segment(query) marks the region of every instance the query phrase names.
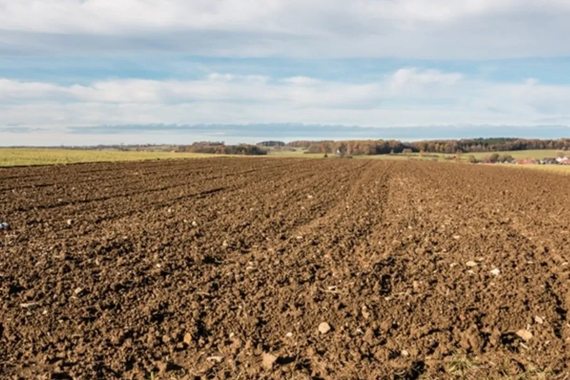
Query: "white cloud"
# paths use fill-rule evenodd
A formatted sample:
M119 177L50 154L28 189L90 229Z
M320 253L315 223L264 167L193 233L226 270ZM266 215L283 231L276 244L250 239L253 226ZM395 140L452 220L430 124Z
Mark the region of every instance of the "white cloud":
M570 47L559 36L570 33L570 3L566 0L380 0L355 0L348 3L343 0L57 0L0 0L0 52L68 52L111 51L162 50L204 55L247 56L386 56L428 58L501 58L531 56L557 56L570 54Z
M333 124L372 126L400 126L446 124L484 124L537 125L542 120L568 120L570 105L570 86L545 85L535 81L519 83L496 83L481 81L456 73L410 68L402 68L377 81L359 84L299 77L277 80L265 76L245 75L212 74L202 79L187 81L162 81L135 79L98 81L91 84L66 86L40 82L26 82L4 79L0 80L0 112L2 124L55 130L73 126L87 126L107 124L136 124L161 123L172 124L215 123L262 123L285 122Z
M456 84L463 79L463 75L459 73L444 73L438 70L429 70L421 71L416 68L403 68L396 71L390 78L390 88L394 94L402 93L404 94L414 92L429 90L430 87L439 86L450 86Z
M297 77L292 77L284 79L283 82L301 86L308 86L315 85L320 83L322 82L316 79L303 76L295 76Z
M234 75L230 74L211 73L208 75L208 79L216 81L231 81L233 78L234 80Z

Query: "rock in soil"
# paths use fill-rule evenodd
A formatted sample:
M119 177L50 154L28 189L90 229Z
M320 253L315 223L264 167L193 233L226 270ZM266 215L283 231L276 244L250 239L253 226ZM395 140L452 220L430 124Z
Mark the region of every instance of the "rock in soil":
M274 363L277 361L277 357L268 353L263 353L262 356L262 365L265 369L269 370L273 368Z
M325 334L329 332L331 330L331 326L327 323L325 322L323 322L319 324L318 329L321 334Z
M533 338L533 334L529 331L525 329L520 329L522 330L517 331L516 335L523 339L523 340L528 341L532 339Z

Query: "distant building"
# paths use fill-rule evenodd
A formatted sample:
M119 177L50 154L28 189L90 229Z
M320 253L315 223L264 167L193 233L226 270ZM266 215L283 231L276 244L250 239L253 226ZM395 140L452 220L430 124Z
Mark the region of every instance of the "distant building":
M559 163L557 159L555 158L545 158L541 160L541 164L548 165L555 165Z
M538 162L536 160L532 159L520 159L516 161L517 164L524 165L537 164Z

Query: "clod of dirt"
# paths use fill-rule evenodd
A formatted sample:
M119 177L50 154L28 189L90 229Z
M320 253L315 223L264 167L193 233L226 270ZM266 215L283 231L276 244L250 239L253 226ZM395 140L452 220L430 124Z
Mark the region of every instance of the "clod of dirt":
M274 363L277 361L277 357L268 353L263 353L262 356L262 365L265 369L269 370L273 368Z
M366 330L362 339L365 342L372 345L374 340L375 335L372 329L370 328L366 329Z
M155 364L158 369L160 373L161 372L162 373L166 371L167 364L163 362L159 362Z
M533 338L533 334L529 331L525 329L522 329L518 331L515 334L524 340L527 341L531 340Z
M156 365L160 373L164 373L169 371L173 371L179 368L180 367L174 364L175 363L167 362L157 362Z
M321 334L325 334L329 332L331 330L331 326L327 323L325 322L321 322L323 323L319 324L318 329Z
M497 268L496 268L492 270L491 269L490 273L495 276L498 276L500 274L500 270Z
M186 333L183 338L183 342L188 345L190 345L192 342L192 335L190 333Z
M67 225L71 226L73 222L73 220L71 219L69 219L66 221Z
M540 316L535 316L534 321L537 323L542 325L544 322L543 318L539 317Z
M287 334L286 332L286 337L290 338L294 335L293 334L292 332L288 332Z
M402 350L401 352L401 356L406 357L408 357L410 355L408 351L406 350Z
M413 281L412 286L414 291L417 292L419 291L420 287L420 285L418 281Z
M476 267L478 264L474 261L467 261L465 265L469 267Z
M83 293L84 289L79 287L74 290L75 295L81 295L79 294Z
M481 335L479 329L474 323L471 327L460 334L461 339L459 343L465 350L471 350L475 352L479 351L481 348L483 343L481 339Z
M192 221L191 225L194 227L198 227L198 223L196 221Z

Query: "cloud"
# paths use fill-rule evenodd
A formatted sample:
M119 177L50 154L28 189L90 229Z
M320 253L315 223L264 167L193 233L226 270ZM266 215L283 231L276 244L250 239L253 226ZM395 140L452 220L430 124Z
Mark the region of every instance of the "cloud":
M517 83L502 83L488 82L459 73L408 67L388 73L376 80L363 83L356 83L300 77L279 79L261 75L243 75L215 73L193 80L162 80L124 79L97 81L82 85L76 84L68 85L0 79L0 124L57 130L73 127L124 124L163 124L229 123L234 124L286 122L371 126L375 127L473 124L536 125L545 120L568 121L570 105L570 86L542 84L538 81L528 80Z
M429 1L407 0L355 0L348 6L345 0L217 0L0 0L0 52L14 54L67 53L71 50L77 53L158 51L210 56L262 57L267 56L350 57L467 58L472 59L570 55L570 48L559 36L570 33L570 3L564 0L544 0L539 2L530 0L435 0Z
M304 76L296 76L294 77L286 78L282 81L285 83L289 83L295 85L303 86L307 86L316 85L322 83L318 80L313 78L311 78Z
M401 93L405 94L409 94L412 92L418 92L433 89L434 86L443 86L445 87L454 85L461 81L464 77L461 73L444 73L438 70L426 70L422 71L416 68L403 68L396 71L390 78L390 89L395 94Z

